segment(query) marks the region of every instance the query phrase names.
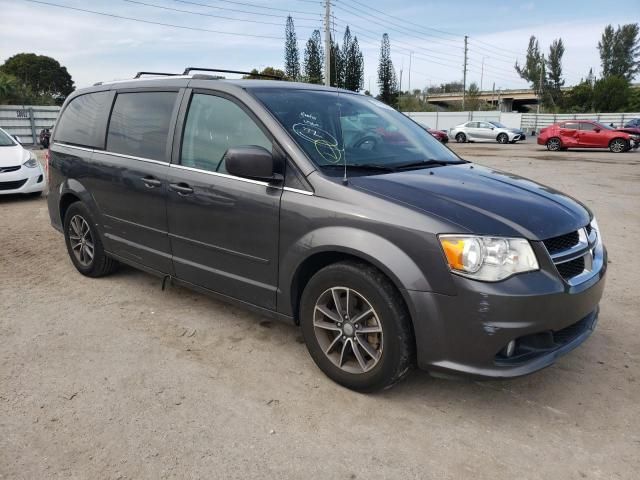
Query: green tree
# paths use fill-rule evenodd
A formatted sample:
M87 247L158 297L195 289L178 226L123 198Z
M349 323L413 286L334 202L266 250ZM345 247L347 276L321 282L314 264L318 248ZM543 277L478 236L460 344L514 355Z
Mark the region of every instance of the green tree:
M301 75L298 47L294 24L292 17L288 16L287 18L285 32L285 76L291 80L298 81Z
M324 79L322 66L324 61L324 53L319 30L314 30L306 45L304 56L304 69L306 81L313 84L322 84Z
M596 111L601 112L619 112L625 110L629 101L630 91L629 81L624 77L615 75L611 75L600 79L595 82L593 90L593 106Z
M548 97L551 104L556 107L562 107L562 91L561 89L565 83L563 76L562 60L565 50L563 42L561 38L560 38L553 41L549 49L549 54L546 61L547 71Z
M266 66L262 71L258 71L258 69L252 69L249 75L242 76L245 79L258 79L263 80L269 78L260 76L260 74L265 75L270 75L280 77L284 79L286 78L285 72L283 70L274 68L275 67Z
M565 111L572 113L587 113L593 111L593 89L595 81L591 70L588 77L573 87L565 98Z
M390 44L388 34L384 33L382 37L378 71L378 84L380 92L377 98L387 104L395 107L397 105L398 97L397 77L390 54Z
M342 56L339 44L332 39L331 37L330 42L330 85L336 87L343 88L343 65Z
M515 69L519 76L531 84L533 89L540 92L542 87L540 79L545 77L545 70L543 58L539 48L539 43L535 36L530 36L525 63L522 67L516 60Z
M21 85L35 97L43 97L43 101L57 100L60 104L74 89L74 83L66 68L53 58L42 55L37 55L33 53L21 53L13 56L6 60L4 64L0 66L0 72L10 75L16 78Z
M465 108L472 111L482 110L485 102L480 98L480 90L476 82L472 82L469 86L467 90L465 102Z
M640 71L640 33L638 23L619 26L614 30L611 24L606 26L598 45L598 49L600 54L603 77L614 76L622 77L630 83Z
M342 87L354 91L358 91L363 88L364 80L364 67L363 56L360 50L357 37L352 37L348 25L345 30L341 54L342 66Z
M9 104L16 100L19 95L19 83L17 79L13 76L5 73L0 72L0 104Z

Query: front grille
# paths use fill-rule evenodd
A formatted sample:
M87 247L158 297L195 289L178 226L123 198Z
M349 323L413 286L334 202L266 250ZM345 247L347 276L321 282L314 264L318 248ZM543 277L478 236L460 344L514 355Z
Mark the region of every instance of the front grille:
M27 179L23 179L23 180L8 182L0 182L0 191L5 190L12 190L17 189L21 187L26 183Z
M552 255L562 251L567 250L579 243L579 235L577 231L566 234L548 239L543 242L548 251Z
M585 269L585 265L584 256L572 260L564 263L556 264L556 267L561 276L566 280L568 280L582 273Z
M16 171L20 169L21 167L19 164L18 166L0 167L0 173L7 173Z

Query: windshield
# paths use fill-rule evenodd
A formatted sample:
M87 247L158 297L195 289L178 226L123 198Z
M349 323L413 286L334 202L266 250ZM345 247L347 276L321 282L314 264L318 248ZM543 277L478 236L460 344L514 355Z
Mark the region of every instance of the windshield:
M345 164L355 166L383 167L390 170L407 165L431 161L442 163L461 163L460 158L443 146L431 135L407 117L384 104L368 96L346 93L323 91L264 88L256 88L251 91L276 117L315 164L320 167L334 167Z
M1 130L0 131L0 147L5 146L12 146L16 145L16 143L5 131Z
M490 121L491 124L498 128L507 128L506 126L497 121Z

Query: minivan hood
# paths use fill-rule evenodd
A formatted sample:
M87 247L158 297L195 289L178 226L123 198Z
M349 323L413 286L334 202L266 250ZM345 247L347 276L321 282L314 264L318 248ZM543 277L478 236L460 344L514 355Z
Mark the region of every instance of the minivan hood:
M12 146L6 146L0 147L0 167L5 167L16 166L20 165L25 162L28 158L28 153L25 153L26 151L22 146L18 145Z
M589 210L575 199L548 187L518 176L469 163L371 176L355 177L348 179L351 185L372 194L394 200L419 210L436 216L452 224L452 231L439 233L470 233L505 236L518 236L533 240L542 240L574 231L588 224L591 217Z

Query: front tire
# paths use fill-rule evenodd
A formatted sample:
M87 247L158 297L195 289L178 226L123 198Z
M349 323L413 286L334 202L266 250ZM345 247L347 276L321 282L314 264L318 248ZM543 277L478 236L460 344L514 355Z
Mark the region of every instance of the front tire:
M457 143L465 143L467 140L467 138L465 134L463 133L458 133L455 137Z
M502 133L497 136L497 142L501 144L505 144L508 143L508 135L504 133Z
M609 147L610 151L614 153L621 153L626 151L627 149L627 141L621 138L617 138L615 139L614 139L610 142Z
M117 262L106 255L94 222L88 208L82 202L76 202L69 207L64 218L64 235L68 253L73 264L80 273L89 277L100 277L112 273L117 267Z
M415 346L409 316L402 298L397 290L385 275L370 265L349 261L330 265L317 272L309 281L303 292L300 305L300 318L302 331L309 353L316 364L326 375L337 383L350 389L362 392L371 392L391 387L406 375L413 363Z
M556 137L552 137L546 142L546 146L549 151L560 151L562 148L562 144L560 139Z

